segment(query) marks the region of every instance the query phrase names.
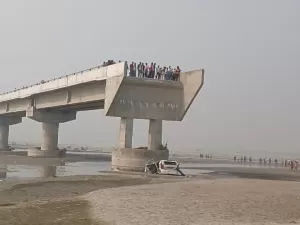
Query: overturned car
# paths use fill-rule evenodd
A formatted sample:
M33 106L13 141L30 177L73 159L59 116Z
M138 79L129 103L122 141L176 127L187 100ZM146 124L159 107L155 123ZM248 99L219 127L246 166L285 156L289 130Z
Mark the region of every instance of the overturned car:
M175 161L165 160L155 161L151 160L147 162L145 166L145 173L156 174L161 174L174 175L178 175L185 176L185 174L180 170L179 166L179 162Z

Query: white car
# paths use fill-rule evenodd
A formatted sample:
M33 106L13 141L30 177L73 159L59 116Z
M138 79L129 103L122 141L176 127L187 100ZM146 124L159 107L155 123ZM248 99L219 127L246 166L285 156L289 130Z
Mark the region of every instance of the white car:
M179 166L179 163L176 161L163 160L159 161L159 168L160 174L172 174L176 173L177 174Z
M179 168L179 162L175 161L165 160L156 161L156 162L151 160L151 161L148 162L145 167L145 171L146 173L159 174L169 174L178 175L178 172L181 176L185 176L185 175Z

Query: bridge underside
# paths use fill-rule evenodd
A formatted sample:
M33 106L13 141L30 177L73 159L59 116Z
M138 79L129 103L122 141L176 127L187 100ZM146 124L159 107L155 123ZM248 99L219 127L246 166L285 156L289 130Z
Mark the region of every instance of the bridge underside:
M53 107L48 109L46 108L45 110L50 112L53 111L87 111L91 110L104 109L104 105L105 101L103 100L97 100L99 101L95 101L86 103L81 103L70 105L65 106Z

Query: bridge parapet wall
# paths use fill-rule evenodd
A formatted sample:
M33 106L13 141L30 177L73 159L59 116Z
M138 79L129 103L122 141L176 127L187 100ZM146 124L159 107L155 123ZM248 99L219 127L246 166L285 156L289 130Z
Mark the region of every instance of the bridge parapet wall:
M105 115L108 116L129 118L142 119L168 120L171 121L181 121L184 117L189 108L202 86L204 79L204 70L197 70L193 71L187 72L181 74L181 82L164 80L147 79L132 77L115 77L106 81L106 93L110 93L113 89L113 94L106 95L105 102Z
M125 76L126 73L125 68L125 62L116 64L105 67L99 67L101 66L96 67L86 70L50 80L43 83L36 84L20 89L5 93L0 94L0 102L4 102L10 100L26 98L36 94L52 91L68 87L76 85L90 82L95 81L104 80L111 77L118 76Z

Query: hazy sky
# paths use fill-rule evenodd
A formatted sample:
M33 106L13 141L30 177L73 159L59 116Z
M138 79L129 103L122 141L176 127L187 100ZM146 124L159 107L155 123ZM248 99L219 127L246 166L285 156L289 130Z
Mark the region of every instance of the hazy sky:
M155 61L160 64L171 65L180 65L184 70L202 68L206 70L204 86L185 118L182 122L164 122L163 132L164 140L169 142L170 149L203 148L214 151L227 150L270 150L283 151L299 149L300 119L300 72L300 0L171 0L113 0L107 1L91 0L10 0L0 2L0 64L1 74L0 91L4 92L25 85L60 76L97 65L108 59L135 61ZM118 144L119 119L106 117L101 110L78 113L78 120L60 125L59 143L89 144L99 146L112 146ZM24 118L23 123L11 127L10 140L35 142L39 142L41 135L41 124ZM148 121L136 120L134 130L134 145L138 146L147 144Z

